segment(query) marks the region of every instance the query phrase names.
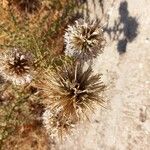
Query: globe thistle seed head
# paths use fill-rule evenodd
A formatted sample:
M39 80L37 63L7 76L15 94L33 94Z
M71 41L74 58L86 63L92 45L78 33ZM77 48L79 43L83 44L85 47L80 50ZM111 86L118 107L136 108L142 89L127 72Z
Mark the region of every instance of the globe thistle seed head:
M14 50L2 52L0 55L0 63L1 61L0 68L0 72L5 79L12 82L17 85L23 84L31 82L32 78L31 71L32 65L31 56L29 56L29 54L22 52L17 49L12 49Z
M54 74L47 77L48 81L47 82L47 89L44 91L48 94L47 95L48 98L46 102L51 106L52 109L58 108L56 109L61 109L64 115L68 117L72 117L77 119L78 120L85 117L88 110L93 110L93 104L98 103L102 106L103 101L102 96L102 91L104 90L105 86L101 80L101 75L92 75L92 70L90 66L87 70L83 71L83 65L79 63L71 64L73 63L69 64L67 63L60 67L56 68L56 70Z
M40 8L41 4L42 3L38 0L12 0L12 4L14 4L20 11L24 12L31 13L31 14L35 12Z
M65 54L71 56L79 57L80 58L84 58L85 60L90 59L97 56L98 53L102 53L104 47L105 41L103 35L103 31L100 25L99 26L99 21L93 21L89 22L89 21L86 22L82 20L80 20L75 22L75 25L71 26L69 25L67 30L66 31L64 38L66 46Z
M62 113L60 109L52 110L50 108L46 108L45 112L44 112L42 117L44 126L45 127L48 134L52 138L62 137L60 138L67 136L67 134L73 127L74 129L75 123L76 122L74 122L69 118L68 118L62 114Z

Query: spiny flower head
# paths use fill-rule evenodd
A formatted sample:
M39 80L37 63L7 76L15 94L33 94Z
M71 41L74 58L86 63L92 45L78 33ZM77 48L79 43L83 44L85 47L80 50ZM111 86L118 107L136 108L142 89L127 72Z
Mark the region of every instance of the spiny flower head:
M80 20L75 22L75 25L71 26L69 25L67 30L66 31L64 38L66 46L65 54L71 56L79 57L80 58L84 58L85 60L90 59L97 56L98 53L102 53L104 46L105 41L103 35L103 31L100 25L99 21L86 21Z
M45 112L44 112L42 117L44 126L46 128L47 132L50 136L52 138L62 137L60 138L67 136L67 134L73 127L74 129L74 124L75 122L69 118L68 118L65 116L63 114L60 109L52 110L50 108L46 108Z
M77 119L78 120L86 115L87 110L93 110L93 104L97 103L101 105L102 105L103 101L102 96L102 91L104 90L105 86L101 80L101 75L97 74L96 75L92 75L92 70L90 65L87 70L83 71L83 65L80 63L65 63L60 67L56 67L55 72L51 75L47 75L47 82L45 91L47 94L47 102L49 106L53 109L61 109L61 110L65 116L70 117L70 116Z
M40 0L14 0L10 1L11 4L11 1L14 5L16 5L19 10L22 11L29 13L32 13L38 10L39 9L41 4Z
M28 54L24 52L22 52L17 49L12 49L14 50L8 50L0 54L0 72L5 79L12 82L17 85L22 84L28 83L31 82L32 78L31 74L32 63L31 59L31 55Z

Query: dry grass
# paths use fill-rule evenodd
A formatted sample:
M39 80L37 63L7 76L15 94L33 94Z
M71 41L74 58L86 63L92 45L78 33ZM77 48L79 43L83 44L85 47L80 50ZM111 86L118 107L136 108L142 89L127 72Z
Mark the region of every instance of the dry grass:
M0 11L1 15L0 22L0 50L3 51L8 50L13 48L24 49L29 52L35 56L34 64L34 68L36 72L40 72L47 67L51 66L52 58L54 59L56 54L62 54L63 50L63 36L65 28L68 23L74 17L74 13L76 6L75 1L69 1L65 0L61 1L50 0L44 0L41 2L31 3L37 1L26 1L28 4L24 1L14 0L16 1L8 0L4 0L0 2ZM44 108L43 104L41 102L40 94L37 87L33 86L34 81L40 77L40 75L35 77L32 83L18 87L4 80L3 77L0 77L1 86L0 91L1 94L0 99L0 148L13 150L18 149L47 149L48 143L46 140L46 135L44 134L44 130L40 123L42 122L41 118ZM26 132L26 136L22 138L22 133ZM34 141L30 139L36 139Z
M19 150L45 150L50 149L49 144L49 138L48 140L46 133L45 135L45 131L38 122L35 121L30 124L27 124L23 126L17 128L15 133L11 136L10 136L3 142L5 143L2 149L5 150L7 149L12 150L16 149Z

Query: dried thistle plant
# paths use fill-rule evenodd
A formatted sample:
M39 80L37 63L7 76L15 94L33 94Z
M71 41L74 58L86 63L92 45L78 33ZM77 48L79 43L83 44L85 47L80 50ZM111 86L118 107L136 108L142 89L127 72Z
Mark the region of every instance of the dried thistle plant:
M51 50L59 47L60 52L63 48L63 43L62 47L58 44L63 35L62 35L66 25L74 17L73 13L76 7L76 2L72 0L70 1L60 1L61 5L60 8L56 7L56 3L55 0L50 1L44 0L5 0L9 2L7 7L9 7L2 13L7 15L2 17L1 16L0 32L3 34L0 43L1 49L5 49L9 47L18 47L24 50L29 50L30 53L23 52L17 49L9 50L0 53L0 76L2 75L5 79L12 82L16 85L24 84L31 82L33 77L34 81L42 77L38 74L32 74L33 65L33 59L28 55L31 53L35 56L34 64L36 68L36 72L40 73L44 69L51 66ZM8 96L3 98L0 102L4 107L1 107L4 113L1 113L4 119L6 118L6 126L2 128L2 132L8 134L4 137L0 132L0 150L3 144L5 149L10 136L12 135L15 140L10 141L10 147L13 146L12 143L15 143L18 126L22 129L22 125L23 125L33 120L37 120L41 119L42 109L43 111L43 105L38 105L38 101L40 101L42 96L35 90L41 88L36 86L36 89L31 89L31 91L24 89L30 87L30 84L26 86L14 86L7 82L2 83L10 87L6 90ZM52 116L58 116L56 119L61 118L58 122L62 122L58 127L62 126L64 132L69 128L70 124L72 124L72 120L68 120L59 113ZM10 97L7 92L10 90L14 91L13 98L7 104L5 100L9 100L7 97ZM0 122L4 120L0 117ZM58 42L58 37L61 37ZM14 147L18 147L18 143L17 145ZM33 15L28 15L31 13ZM34 135L34 130L32 134ZM66 125L62 124L66 123ZM37 10L40 9L40 11Z
M67 136L68 132L70 132L72 128L73 129L75 125L75 121L74 121L70 118L67 117L63 115L63 113L60 109L52 110L50 108L46 108L45 112L44 112L42 117L44 126L46 128L48 135L52 138L62 137L60 138Z
M93 105L97 103L101 105L103 104L103 102L102 93L105 87L105 86L101 80L101 75L97 74L96 75L92 75L92 69L90 65L87 70L83 71L83 65L80 63L67 63L63 62L65 63L60 67L56 67L54 73L50 75L48 74L47 76L46 87L44 90L46 94L47 98L46 103L50 106L52 110L59 109L62 111L63 115L69 118L70 117L74 118L74 119L78 120L85 117L87 114L88 110L94 110Z
M41 2L38 0L11 0L10 3L11 4L15 5L18 9L19 10L23 12L30 13L32 14L33 13L39 9L41 5Z
M19 85L27 83L30 83L32 79L32 65L33 63L31 59L31 55L24 52L22 52L17 49L12 49L14 50L9 50L5 51L0 54L0 72L1 74L4 78L5 79L12 82L14 84Z
M66 31L64 38L66 46L65 54L71 56L79 57L80 58L84 58L85 60L90 59L97 56L98 53L102 53L104 48L105 40L103 36L103 31L100 25L100 22L96 20L94 21L90 21L80 20L75 22L75 25L71 26L69 25L67 30Z

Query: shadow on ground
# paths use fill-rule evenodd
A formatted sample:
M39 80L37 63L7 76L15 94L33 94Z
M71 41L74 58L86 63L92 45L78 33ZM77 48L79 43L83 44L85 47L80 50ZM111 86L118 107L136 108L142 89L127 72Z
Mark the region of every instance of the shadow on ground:
M133 40L137 37L138 31L138 27L139 25L136 17L134 17L130 16L128 9L128 5L127 1L125 1L120 3L119 12L119 20L115 20L114 25L113 27L108 27L108 23L104 29L104 33L105 32L109 35L110 39L114 40L118 40L117 49L120 55L126 52L127 45L129 42L133 42ZM120 36L122 34L123 36L120 40ZM123 28L122 26L123 24Z
M81 13L83 14L87 14L83 17L87 16L85 17L90 18L90 13L92 13L88 10L91 10L88 8L92 6L88 6L90 5L88 0L77 0L75 1L79 4L77 5L81 5L79 6L83 5L86 7L84 8L83 8ZM99 7L101 9L101 13L104 14L104 0L91 0L91 3L94 7L93 14L95 12L96 8L97 7ZM98 6L97 6L96 1L98 1ZM94 16L97 18L98 20L98 16Z

